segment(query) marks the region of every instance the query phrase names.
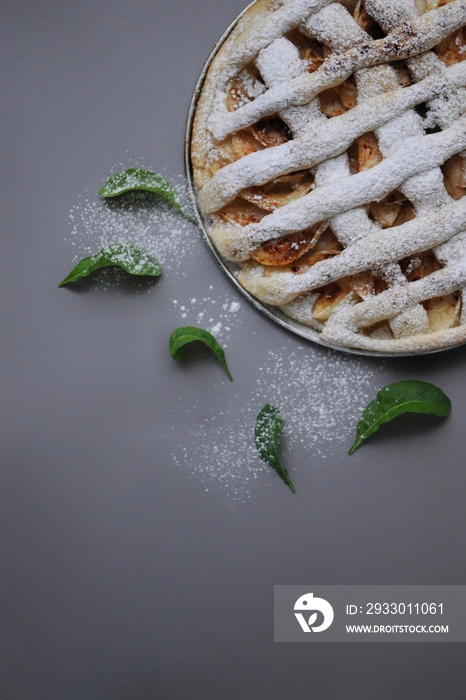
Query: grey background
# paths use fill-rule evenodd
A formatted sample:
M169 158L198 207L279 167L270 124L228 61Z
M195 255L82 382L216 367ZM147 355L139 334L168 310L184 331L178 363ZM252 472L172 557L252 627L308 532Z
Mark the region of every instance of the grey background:
M269 488L238 508L172 463L168 456L175 448L167 405L184 399L188 385L199 398L187 424L203 420L203 407L212 399L210 380L222 382L221 371L204 354L180 368L168 356L166 342L173 325L170 286L161 285L154 294L118 296L56 289L70 261L68 214L80 193L101 183L115 163L134 155L181 173L185 122L192 91L204 61L220 34L243 7L243 0L92 2L3 0L0 34L2 81L0 100L2 130L0 208L1 231L2 391L0 498L1 535L0 696L3 700L145 700L196 697L208 699L317 698L459 698L464 696L464 651L461 645L279 645L273 643L273 584L458 583L465 581L464 532L464 363L466 348L436 356L388 362L384 378L428 378L449 393L455 408L448 422L410 420L388 428L356 455L324 462L293 454L293 467L299 478L299 494L294 498L272 474L263 474ZM256 378L261 356L288 335L250 307L244 331L230 341L229 349L239 412L242 395ZM185 281L188 286L201 276L230 288L207 250ZM332 357L326 350L310 346L308 351L328 358L330 372ZM363 359L377 375L380 362Z

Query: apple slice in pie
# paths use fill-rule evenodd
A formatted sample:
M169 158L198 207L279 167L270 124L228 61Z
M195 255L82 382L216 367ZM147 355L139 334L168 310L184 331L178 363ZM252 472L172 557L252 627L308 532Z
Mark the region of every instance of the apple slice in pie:
M288 316L318 332L323 341L342 348L393 354L427 352L455 346L466 340L466 0L361 0L357 2L330 0L258 0L245 11L212 60L196 108L191 145L191 157L198 204L209 235L221 257L237 265L237 277L242 286L263 304L278 307Z

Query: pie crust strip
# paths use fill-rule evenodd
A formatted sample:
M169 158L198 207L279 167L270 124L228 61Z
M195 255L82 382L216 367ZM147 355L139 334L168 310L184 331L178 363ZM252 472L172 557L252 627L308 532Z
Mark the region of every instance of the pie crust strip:
M322 91L339 85L349 78L355 71L396 60L407 59L431 49L466 23L466 0L454 0L452 3L429 12L406 23L402 28L391 33L383 39L375 40L349 50L341 54L331 55L318 70L311 74L300 76L269 90L234 112L228 112L221 90L216 107L209 120L209 128L216 139L220 141L230 134L251 125L262 118L283 110L292 105L301 105L309 102ZM288 7L285 2L282 9Z
M457 0L419 16L414 0L398 0L392 4L379 0L366 0L367 11L389 35L385 39L373 41L339 2L287 0L271 13L270 4L262 0L256 3L260 11L248 25L248 19L222 56L223 70L214 67L215 107L208 123L217 139L250 124L277 111L293 132L294 140L250 155L220 169L203 187L198 196L203 212L214 214L248 187L265 184L276 177L308 168L315 168L315 190L265 216L259 223L242 226L223 222L215 215L210 233L222 256L241 263L261 244L326 221L345 249L337 255L295 272L247 263L239 275L240 282L261 301L283 307L286 313L294 306L312 324L313 291L340 279L368 270L397 285L374 296L364 296L362 303L352 292L322 328L322 339L356 348L398 352L407 349L433 350L457 341L465 329L451 328L429 333L425 327L407 338L397 336L392 325L400 314L427 313L420 303L460 291L466 284L466 197L454 201L446 189L440 168L452 155L464 157L466 146L466 63L448 66L429 50L466 23L466 0ZM378 201L399 188L415 208L416 220L381 231L368 215L363 205ZM225 98L228 81L254 58L268 90L254 92L258 97L233 112L226 111ZM344 81L355 72L360 104L343 115L328 120L319 110L317 94ZM293 54L294 44L281 35L295 27L330 47L334 53L311 75ZM366 171L351 176L346 151L354 140L368 131L375 131L383 161ZM415 282L408 282L397 261L431 249L444 267ZM380 63L404 59L416 84L402 89L394 68ZM360 333L362 329L387 320L395 336L394 340ZM413 107L428 102L428 115L423 121ZM425 135L426 127L440 126L444 132ZM285 55L289 64L279 66Z
M314 122L297 138L284 144L253 153L223 167L207 182L199 193L199 204L206 213L215 212L232 200L245 188L264 184L274 178L306 168L310 168L346 151L356 138L367 132L372 131L397 117L407 110L432 99L447 89L466 86L466 62L447 67L442 74L429 76L409 87L392 90L388 94L378 95L364 101L344 114L318 124Z
M334 52L365 41L370 37L340 4L334 4L324 9L317 15L308 19L303 25L313 37L328 44ZM446 204L452 201L446 189L440 167L415 176L402 184L400 190L414 206L417 215L431 211L441 204ZM378 142L382 155L386 158L408 138L424 135L425 130L420 117L414 110L408 110L395 119L380 126L376 131ZM392 65L383 65L355 73L359 100L375 98L388 89L402 91L396 72ZM400 24L418 15L414 0L397 0L396 6L387 7L385 0L370 0L365 4L370 13L387 32ZM444 88L441 93L448 96L448 100L437 99L428 105L437 121L441 121L443 127L451 125L465 111L464 104L465 90L459 96L454 89L446 93ZM415 78L421 79L431 72L442 79L447 67L430 51L407 62ZM444 264L457 259L457 255L452 255L458 247L450 240L433 250L439 261ZM405 305L399 308L404 315L409 312L408 294L405 298ZM425 310L426 331L429 325ZM402 286L409 284L405 277Z
M381 321L389 319L415 304L433 298L450 294L460 290L466 283L466 261L464 260L456 264L448 266L431 274L424 278L407 284L403 287L384 291L355 305L352 310L352 317L359 328L373 325Z
M241 283L254 295L266 303L281 305L293 300L300 294L319 288L339 279L367 270L376 270L404 258L428 250L449 240L466 228L466 197L438 208L404 224L390 229L380 230L369 237L360 240L342 251L336 256L317 263L300 274L284 271L276 272L265 270L259 266L244 266L238 277Z
M259 222L242 227L224 224L212 228L211 235L222 255L232 261L246 260L254 249L262 243L296 231L301 231L315 224L352 209L372 202L379 201L412 177L442 165L448 158L466 149L466 116L453 126L439 133L412 137L404 142L402 146L379 164L368 170L342 178L328 185L324 185L304 196L278 209L266 216Z
M296 47L284 37L277 40L269 47L260 52L256 65L267 85L272 86L281 80L282 75L293 76L305 70L305 64L299 57ZM333 217L329 223L332 230L340 242L347 246L362 236L374 233L379 228L369 218L364 208L360 207ZM308 131L320 122L328 124L328 120L321 111L319 102L317 98L307 106L290 108L279 115L287 123L294 136L298 136L304 130ZM419 306L409 310L399 319L392 321L390 325L395 336L429 329L426 310ZM316 185L318 186L337 178L351 176L348 157L346 153L319 166L316 170ZM392 263L389 268L384 270L384 276L392 283L407 284L407 281L397 263ZM296 316L296 309L284 307L281 309L286 313ZM306 313L307 321L315 326L317 325L311 313ZM307 312L299 303L299 315ZM338 5L343 13L350 16L342 6ZM307 299L312 308L315 299ZM277 54L281 58L278 64L276 59Z
M324 7L335 0L285 0L281 6L274 11L259 12L251 19L250 15L241 19L236 28L237 32L235 41L231 43L228 54L221 58L216 67L217 79L222 87L244 67L256 57L259 51L284 34L298 26L305 18Z

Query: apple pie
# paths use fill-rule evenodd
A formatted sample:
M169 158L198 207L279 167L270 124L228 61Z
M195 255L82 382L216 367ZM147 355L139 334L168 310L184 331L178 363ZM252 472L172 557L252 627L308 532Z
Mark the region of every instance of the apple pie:
M393 354L427 352L452 347L466 341L466 0L258 0L245 11L211 61L196 108L191 143L191 159L198 207L212 242L223 259L236 264L238 282L257 300L280 310L299 323L317 330L323 342L345 349Z

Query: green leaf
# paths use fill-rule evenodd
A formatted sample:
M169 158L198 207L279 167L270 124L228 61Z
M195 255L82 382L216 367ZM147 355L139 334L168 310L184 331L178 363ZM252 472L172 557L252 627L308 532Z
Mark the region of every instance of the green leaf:
M228 367L223 349L212 334L206 330L196 327L188 326L178 328L173 331L170 338L170 350L172 357L176 360L181 360L184 354L182 349L185 345L195 341L201 341L206 345L214 352L231 381L234 381Z
M142 191L154 193L162 198L170 204L192 223L196 225L196 221L190 217L184 209L176 191L169 182L159 175L151 171L138 168L130 168L128 170L114 174L99 191L99 195L105 199L116 197L131 191Z
M256 420L255 431L255 444L262 460L266 462L276 471L279 476L292 492L296 493L295 487L289 478L287 470L283 467L280 457L280 444L283 422L279 409L269 404L267 404L259 413Z
M368 404L358 425L354 444L349 451L350 456L371 435L377 431L383 423L388 422L405 413L433 414L442 417L448 416L451 411L451 402L444 392L433 384L415 380L397 382L382 388L378 393L376 398Z
M94 255L83 259L76 265L70 273L58 286L61 287L89 275L96 270L104 267L117 266L134 276L159 276L162 272L162 267L153 257L145 253L133 245L126 245L119 243L111 244Z

